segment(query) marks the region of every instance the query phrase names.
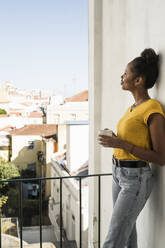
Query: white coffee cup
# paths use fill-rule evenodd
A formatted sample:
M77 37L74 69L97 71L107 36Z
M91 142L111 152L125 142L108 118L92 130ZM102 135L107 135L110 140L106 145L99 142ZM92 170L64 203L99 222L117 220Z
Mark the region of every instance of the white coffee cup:
M99 135L112 136L113 131L108 129L104 129L106 130L100 130L98 134Z

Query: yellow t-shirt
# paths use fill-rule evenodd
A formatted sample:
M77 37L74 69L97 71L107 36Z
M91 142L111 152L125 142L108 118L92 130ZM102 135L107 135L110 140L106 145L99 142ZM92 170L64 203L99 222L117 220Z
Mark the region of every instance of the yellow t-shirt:
M120 120L117 125L117 133L118 137L135 145L136 146L147 149L151 149L151 140L149 130L147 123L149 116L154 113L159 113L165 117L164 111L163 110L160 104L157 100L151 99L150 99L146 101L137 106L131 111L130 112L131 107L130 106L124 115ZM116 148L114 148L114 155L117 159L128 160L140 160L140 159L122 149Z

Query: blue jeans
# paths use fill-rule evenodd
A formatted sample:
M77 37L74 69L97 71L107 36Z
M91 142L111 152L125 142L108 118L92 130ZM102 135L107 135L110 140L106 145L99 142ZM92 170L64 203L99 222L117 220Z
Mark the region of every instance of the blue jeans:
M136 220L139 214L143 208L152 190L153 186L153 175L150 167L148 164L146 167L138 168L134 168L118 167L113 164L112 174L113 172L113 183L112 187L114 208L108 232L104 243L102 248L137 248L137 239L136 224Z

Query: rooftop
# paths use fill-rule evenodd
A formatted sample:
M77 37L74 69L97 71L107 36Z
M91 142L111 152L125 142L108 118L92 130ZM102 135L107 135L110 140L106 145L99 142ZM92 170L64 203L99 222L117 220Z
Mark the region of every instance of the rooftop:
M57 128L55 124L30 124L32 125L27 125L21 128L20 128L10 131L10 134L14 136L25 135L36 135L45 136L52 135L56 133L56 130Z
M0 114L0 118L5 118L10 116L7 114Z
M65 98L65 102L79 102L88 101L88 90L81 92L69 98Z
M30 118L39 118L43 117L43 113L39 112L32 111L34 112L30 112L29 115Z
M10 116L14 116L12 115L17 116L22 116L21 112L17 112L13 111L9 113Z
M8 132L16 128L13 126L5 126L7 127L0 128L0 132L5 131L3 132Z

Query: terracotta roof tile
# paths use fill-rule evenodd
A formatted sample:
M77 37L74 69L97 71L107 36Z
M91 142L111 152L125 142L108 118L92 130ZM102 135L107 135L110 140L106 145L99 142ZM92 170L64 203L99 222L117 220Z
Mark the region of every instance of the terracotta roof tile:
M43 113L37 112L30 112L29 115L29 117L34 118L39 118L43 117Z
M10 132L11 134L11 135L15 136L20 135L37 135L46 136L54 134L56 134L56 132L57 128L55 124L30 124L32 125L28 125L18 129L16 129Z
M5 127L0 129L0 131L4 131L9 132L14 129L16 128L12 126L7 126Z
M7 114L0 114L0 118L6 118L10 116Z
M50 97L46 97L34 96L33 99L36 100L48 100L49 98Z
M15 116L22 116L21 112L15 112L13 111L9 113L10 116L14 115Z
M24 102L20 103L20 104L27 107L31 105L31 103L25 103Z
M81 92L69 98L65 98L65 102L81 102L88 101L88 90Z
M12 111L19 111L23 109L21 108L9 108L8 112L9 110L9 112Z

